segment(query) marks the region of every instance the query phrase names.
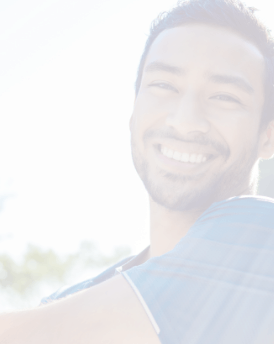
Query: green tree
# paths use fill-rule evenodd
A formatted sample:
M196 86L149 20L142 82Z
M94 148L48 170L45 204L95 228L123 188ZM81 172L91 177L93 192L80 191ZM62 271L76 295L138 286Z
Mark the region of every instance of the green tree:
M116 262L126 256L130 254L130 249L122 247L118 247L112 255L105 255L99 251L93 243L87 242L82 242L78 251L74 254L61 257L51 249L43 250L37 246L29 245L19 264L6 254L0 255L0 288L15 292L23 297L33 293L37 287L41 282L52 284L65 284L74 268L77 267L78 272L94 268L103 268Z
M93 277L95 269L97 271L115 263L126 256L130 255L130 249L125 247L117 247L112 254L108 255L103 254L92 242L83 242L76 253L60 257L57 253L50 249L45 250L33 245L28 245L27 249L20 262L17 262L8 255L4 254L0 255L0 311L29 307L39 304L41 298L53 292L64 285L77 282L77 278L81 280L81 276L85 274L86 278Z
M130 255L131 249L126 246L115 247L113 255L107 256L101 253L94 242L85 240L80 243L80 247L76 253L61 256L51 249L44 250L40 247L29 243L25 251L19 264L11 256L5 253L0 254L0 296L5 297L12 308L21 308L34 306L32 301L35 296L39 298L39 289L44 282L56 289L66 284L69 278L71 271L77 267L77 271L82 274L84 270L92 269L105 268L112 265L124 257ZM1 192L0 197L0 214L4 209L5 202L10 198L16 196L14 193ZM0 234L0 242L12 238L12 233ZM0 301L0 313L1 311L1 299Z

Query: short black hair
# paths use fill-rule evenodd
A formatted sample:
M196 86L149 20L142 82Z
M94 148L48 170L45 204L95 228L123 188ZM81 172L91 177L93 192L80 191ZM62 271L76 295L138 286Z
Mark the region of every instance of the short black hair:
M187 24L196 23L202 23L227 28L237 33L255 45L260 51L264 57L266 69L265 86L265 100L261 123L264 128L270 121L274 119L274 42L270 32L258 19L255 15L256 8L245 6L240 0L184 0L178 2L177 6L169 11L161 13L152 23L149 36L146 42L145 48L140 61L135 86L135 91L137 96L141 83L142 75L145 62L147 55L152 44L156 38L162 31Z

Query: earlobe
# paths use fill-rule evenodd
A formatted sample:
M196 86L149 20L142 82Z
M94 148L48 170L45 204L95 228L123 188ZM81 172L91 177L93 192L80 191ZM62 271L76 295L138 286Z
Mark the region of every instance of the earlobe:
M274 121L270 122L270 123L267 129L267 135L268 139L271 139L271 135L273 140L273 138L274 132L273 134L274 126Z
M274 121L271 121L264 132L263 132L261 137L260 152L259 157L265 159L270 159L274 154Z

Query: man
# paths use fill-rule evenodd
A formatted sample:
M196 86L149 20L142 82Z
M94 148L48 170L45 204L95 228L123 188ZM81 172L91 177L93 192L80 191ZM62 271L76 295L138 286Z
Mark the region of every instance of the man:
M151 246L131 261L126 260L94 279L56 294L42 301L49 304L26 312L2 315L0 319L0 343L217 343L273 343L274 339L273 262L274 204L272 200L252 197L256 189L257 167L259 158L269 159L274 153L274 98L273 94L274 72L273 42L265 28L257 22L252 10L233 0L194 0L180 4L170 12L158 18L151 30L140 65L136 86L136 98L130 125L132 140L132 155L135 166L150 196L151 228Z

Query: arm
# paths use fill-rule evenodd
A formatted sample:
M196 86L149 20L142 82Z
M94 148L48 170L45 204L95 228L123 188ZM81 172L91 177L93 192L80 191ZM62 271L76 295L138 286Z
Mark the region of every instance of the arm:
M55 344L85 343L138 344L144 343L155 344L159 344L160 342L147 316L135 294L124 278L121 276L117 276L99 285L78 293L70 297L36 309L10 314L4 314L0 316L0 344L46 344L50 343Z

